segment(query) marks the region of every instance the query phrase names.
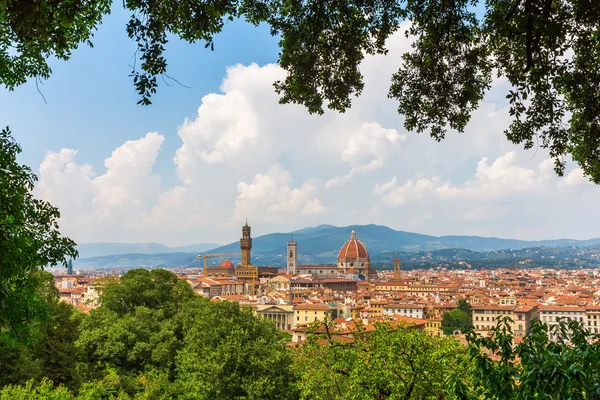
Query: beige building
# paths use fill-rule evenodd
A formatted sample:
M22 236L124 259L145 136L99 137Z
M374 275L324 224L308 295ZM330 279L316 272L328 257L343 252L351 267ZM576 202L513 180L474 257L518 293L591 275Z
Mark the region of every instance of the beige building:
M324 321L327 315L331 314L331 308L325 304L319 303L314 304L306 303L305 303L294 306L294 327L301 325L307 325L315 321Z
M271 291L289 291L291 287L291 281L289 276L281 275L277 275L275 276L269 280L269 286Z
M600 325L600 305L589 305L585 308L586 316L585 315L586 323L586 328L591 332L595 334L599 333Z
M194 279L188 279L187 281L191 286L195 294L211 298L217 296L233 295L244 294L244 282L228 279L223 280L199 277Z
M499 318L509 317L512 321L511 328L515 336L523 337L530 329L531 321L537 317L538 306L520 306L508 305L486 304L472 305L473 310L472 323L476 330L481 330L486 331L496 326Z
M294 311L292 305L278 305L268 304L266 305L261 305L257 306L256 311L257 316L274 322L279 330L288 331L292 331L294 324Z
M541 321L547 324L549 328L549 332L548 332L550 340L557 340L560 335L558 331L553 327L559 324L560 319L577 321L585 326L586 314L586 307L567 307L552 305L545 306L543 305L539 307L539 316ZM567 336L569 337L572 332L568 331Z
M388 304L383 307L383 315L385 316L400 315L413 318L424 319L424 311L425 307L423 305L411 304Z

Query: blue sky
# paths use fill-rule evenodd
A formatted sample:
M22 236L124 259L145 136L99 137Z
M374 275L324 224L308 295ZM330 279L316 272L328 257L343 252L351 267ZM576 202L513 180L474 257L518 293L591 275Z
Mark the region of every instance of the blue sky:
M193 89L162 83L149 108L136 105L138 98L129 75L135 45L124 32L128 14L116 6L95 35L94 48L81 47L68 62L52 61L53 75L39 87L49 104L45 104L32 81L11 92L0 90L0 124L9 125L24 151L20 160L41 175L35 194L62 209L61 229L77 241L159 242L174 246L205 242L227 243L237 239L247 216L256 235L277 231L284 232L325 223L341 225L376 223L397 229L435 235L460 234L532 239L600 237L597 226L588 222L600 218L600 190L587 182L576 165L570 164L564 179L554 176L546 151L526 151L507 142L502 132L510 121L505 97L508 87L504 79L498 79L462 136L452 131L442 143L404 130L396 103L386 97L391 75L399 67L401 54L411 46L401 31L388 40L389 56L366 57L362 67L366 84L364 93L349 112L311 116L299 105L279 105L271 83L286 76L276 64L278 46L266 27L254 27L238 21L229 23L215 39L215 51L206 50L203 43L192 45L174 39L167 45L168 74Z
M94 48L83 45L75 51L69 61L53 60L50 64L53 70L51 78L38 86L46 99L46 105L33 80L17 88L14 92L0 91L0 119L4 125L10 126L14 136L23 147L22 162L33 167L39 164L48 150L57 151L64 147L76 148L85 160L99 170L103 169L104 158L127 139L157 130L167 136L157 163L163 174L172 173L166 185L176 183L170 155L181 143L175 129L183 122L183 117L193 117L198 107L198 99L205 94L218 91L226 67L237 63L248 64L252 62L262 64L276 62L278 53L277 38L271 36L267 26L256 27L239 20L228 23L222 33L215 37L215 51L206 50L203 43L190 44L171 36L167 46L168 74L192 89L186 89L167 79L172 88L160 80L160 87L151 107L143 107L136 104L139 99L129 75L136 45L127 35L125 27L130 15L116 2L111 14L105 17L93 40Z

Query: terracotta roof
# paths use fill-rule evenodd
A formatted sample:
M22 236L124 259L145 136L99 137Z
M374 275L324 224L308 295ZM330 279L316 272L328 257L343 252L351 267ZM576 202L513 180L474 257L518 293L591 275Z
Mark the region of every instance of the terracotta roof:
M343 245L339 252L338 257L338 262L350 262L361 259L365 261L369 261L369 256L366 247L356 238L356 234L353 228L350 239Z

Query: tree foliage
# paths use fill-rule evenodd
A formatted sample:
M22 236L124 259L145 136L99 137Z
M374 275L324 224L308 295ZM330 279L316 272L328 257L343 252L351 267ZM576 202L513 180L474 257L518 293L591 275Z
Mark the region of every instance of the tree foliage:
M462 310L457 308L447 312L443 314L442 319L442 329L445 335L451 335L458 331L462 333L466 333L472 326L472 319L467 313Z
M353 334L353 339L343 338L325 334L310 336L308 342L299 346L294 355L294 368L298 376L301 399L431 399L444 398L446 394L445 382L448 372L452 370L459 372L465 370L466 350L456 339L435 337L406 326L392 326L388 323L378 323L373 331L367 331L359 324Z
M71 306L67 304L59 302L58 290L54 286L54 279L52 274L44 271L38 271L33 274L31 279L38 297L42 301L42 305L46 311L44 316L29 322L37 327L27 342L15 340L0 340L0 386L11 384L23 383L31 379L39 380L45 377L57 384L64 384L70 386L76 385L78 380L75 361L77 357L75 342L79 336L79 326L82 315Z
M9 128L0 131L0 339L6 340L10 337L20 337L24 339L28 330L27 322L31 322L44 313L43 302L36 293L35 283L32 277L33 273L48 265L66 264L68 257L76 257L75 242L60 235L57 221L60 215L58 210L46 202L35 198L32 191L37 178L27 166L21 165L16 161L21 148L12 137Z
M184 398L213 400L240 399L295 399L294 378L290 369L291 359L285 344L284 337L271 322L254 317L250 307L240 307L238 303L226 302L213 303L203 298L185 313L185 334L183 349L178 353L177 364L180 385L186 394Z
M281 94L281 103L301 103L312 113L322 113L325 106L333 110L344 111L351 107L351 99L362 92L364 85L360 65L366 54L387 54L386 41L400 26L402 20L410 21L405 34L413 39L412 50L405 53L397 71L391 78L389 97L398 101L398 112L405 116L404 125L409 130L428 133L437 140L443 139L450 128L462 133L496 76L506 78L511 87L507 93L512 121L506 132L507 139L528 148L547 148L554 160L556 173L563 175L566 155L570 155L595 183L600 183L600 92L600 4L590 0L353 0L349 1L231 0L212 2L191 0L171 1L125 0L122 6L132 13L126 31L137 44L136 61L131 74L142 105L148 105L158 86L158 76L167 77L167 61L164 54L170 33L191 43L200 41L214 51L214 38L230 19L241 18L253 24L266 23L280 39L279 64L289 73L284 80L275 83L276 91ZM110 11L111 1L60 1L37 1L35 6L12 0L0 9L0 84L11 89L32 77L47 78L51 72L46 60L50 57L68 59L73 49L90 40L103 15Z
M513 399L600 399L600 344L597 335L592 334L578 322L561 319L557 325L550 328L545 324L537 320L532 321L531 331L520 344L515 343L511 328L512 321L507 317L501 318L489 337L481 337L472 332L468 335L470 358L473 363L470 375L461 377L456 375L452 388L458 399L476 399L480 398L504 400ZM555 341L549 340L549 329L559 338Z

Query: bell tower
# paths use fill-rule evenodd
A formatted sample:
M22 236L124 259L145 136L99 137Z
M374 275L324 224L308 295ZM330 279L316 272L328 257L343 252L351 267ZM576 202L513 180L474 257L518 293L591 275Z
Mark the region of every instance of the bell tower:
M241 266L246 267L251 265L251 253L252 243L251 232L251 228L248 224L248 222L246 219L246 224L242 228L242 238L240 239L241 259Z
M297 242L293 241L293 235L292 237L292 241L287 242L287 274L296 274L297 256Z
M401 278L401 263L400 258L394 258L393 263L394 280L400 280Z

